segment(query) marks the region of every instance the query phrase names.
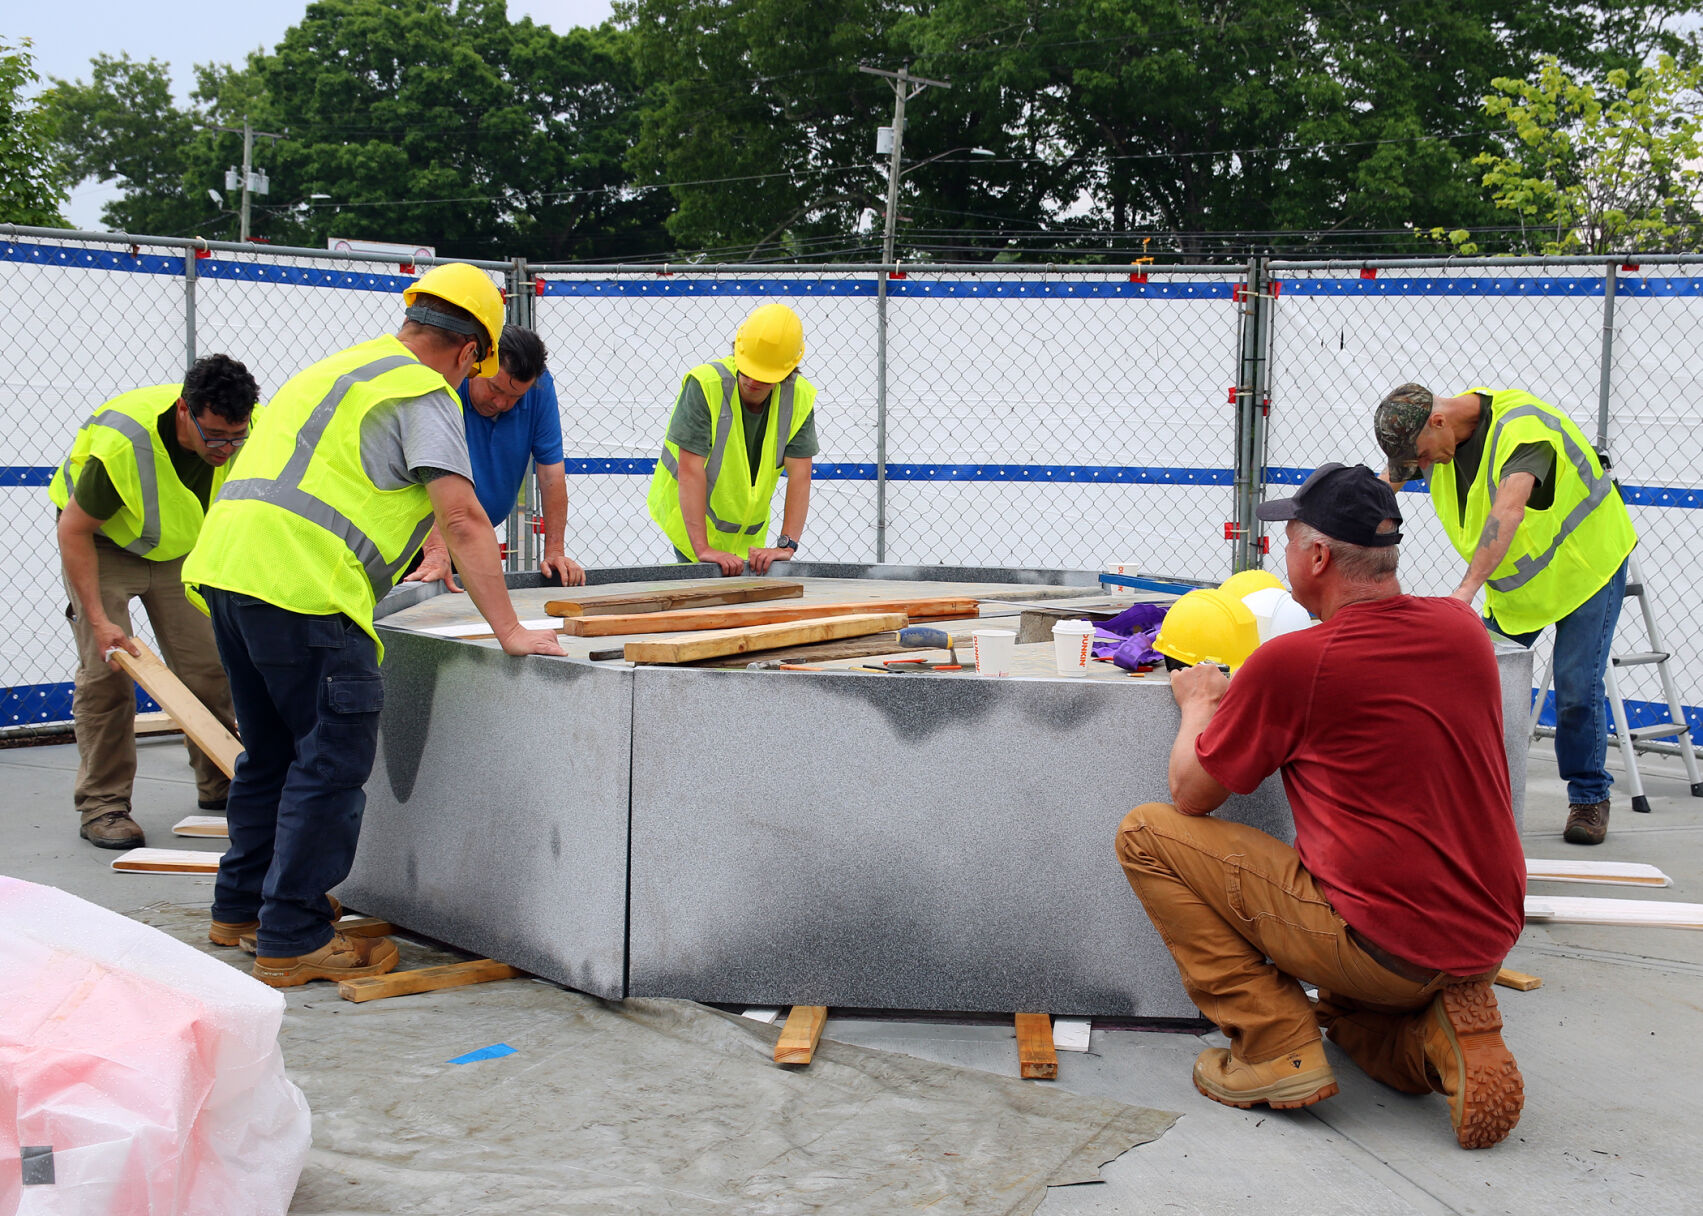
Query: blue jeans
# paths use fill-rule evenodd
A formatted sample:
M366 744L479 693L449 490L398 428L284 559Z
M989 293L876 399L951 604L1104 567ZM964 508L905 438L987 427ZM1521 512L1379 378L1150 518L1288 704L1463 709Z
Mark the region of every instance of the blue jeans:
M245 749L231 784L226 812L231 846L219 864L212 918L230 924L259 919L258 954L268 957L294 957L317 950L332 938L329 892L346 878L353 863L365 802L364 787L374 762L383 689L373 639L347 617L301 615L254 598L214 588L204 589Z
M1555 753L1561 777L1567 782L1570 803L1592 803L1608 798L1612 779L1605 766L1608 722L1604 674L1624 596L1627 570L1624 561L1605 586L1555 625L1553 680L1556 702ZM1542 630L1505 637L1529 647Z

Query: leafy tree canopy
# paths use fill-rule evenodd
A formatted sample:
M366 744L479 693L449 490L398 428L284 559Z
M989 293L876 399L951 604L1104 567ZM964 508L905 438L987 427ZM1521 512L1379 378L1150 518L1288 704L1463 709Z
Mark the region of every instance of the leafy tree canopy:
M55 154L48 116L40 106L25 99L24 93L38 82L29 39L21 39L13 45L0 40L0 221L30 226L58 227L66 225L58 209L68 196L67 174Z

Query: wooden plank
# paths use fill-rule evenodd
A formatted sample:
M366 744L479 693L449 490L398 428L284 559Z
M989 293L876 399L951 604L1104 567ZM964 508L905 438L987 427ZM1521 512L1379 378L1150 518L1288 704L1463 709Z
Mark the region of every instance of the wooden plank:
M182 728L185 734L228 776L234 776L235 766L243 750L243 746L143 642L136 642L142 653L140 659L119 648L112 651L112 657Z
M1521 972L1506 968L1501 968L1494 980L1495 984L1521 991L1530 991L1541 987L1543 982L1541 978Z
M1591 861L1571 859L1557 860L1528 858L1525 863L1528 880L1534 879L1547 881L1633 885L1664 887L1671 886L1671 879L1656 866L1642 863L1607 861Z
M1703 928L1703 904L1645 900L1543 896L1528 893L1525 900L1525 916L1528 921L1654 927Z
M216 874L221 854L202 851L149 848L137 848L118 854L111 863L111 869L122 872L176 873L191 874Z
M521 977L524 973L509 965L486 958L459 963L422 968L342 981L338 982L338 992L343 999L358 1003L377 999L446 989L498 980Z
M185 817L173 825L173 834L177 836L200 838L228 838L228 821L222 816L191 815Z
M978 603L972 599L936 597L925 599L895 599L822 604L766 605L753 607L697 608L679 611L570 618L559 623L559 632L569 636L588 637L737 628L799 620L871 613L904 613L908 619L959 618L976 616Z
M135 715L133 730L136 737L147 737L181 733L182 728L164 711L152 711Z
M626 643L623 656L630 662L668 664L768 649L863 635L902 628L907 620L902 613L877 613L815 619L663 637Z
M387 936L396 932L397 928L393 923L373 917L349 915L340 919L333 926L336 931L352 937L368 937Z
M803 583L765 578L741 582L695 583L680 587L638 592L577 594L567 598L546 601L545 612L554 617L571 617L668 611L697 607L802 597Z
M820 1039L827 1016L827 1006L793 1006L774 1047L773 1060L778 1064L809 1064Z
M1045 1013L1016 1013L1015 1024L1021 1079L1057 1079L1058 1065L1049 1015Z
M727 656L695 662L692 666L743 668L755 657L780 661L810 663L904 653L905 648L899 645L896 631L885 631L880 633L819 644L774 648L763 652L758 656Z

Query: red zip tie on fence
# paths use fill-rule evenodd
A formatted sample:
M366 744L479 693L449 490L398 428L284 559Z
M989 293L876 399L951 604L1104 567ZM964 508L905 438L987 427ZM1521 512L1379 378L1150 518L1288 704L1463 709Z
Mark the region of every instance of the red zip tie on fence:
M534 275L534 292L536 297L542 297L545 293L545 281L542 277Z
M1359 277L1364 280L1372 280L1377 278L1378 272L1377 268L1370 267L1360 268Z
M404 275L413 276L417 274L415 263L409 263L403 263L399 264L399 273Z

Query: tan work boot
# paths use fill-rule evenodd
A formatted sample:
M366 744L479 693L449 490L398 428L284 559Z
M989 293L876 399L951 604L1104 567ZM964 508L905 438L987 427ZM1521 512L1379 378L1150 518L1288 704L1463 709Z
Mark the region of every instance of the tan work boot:
M130 816L128 810L118 810L102 814L81 825L80 836L100 848L126 850L145 846L145 839L143 831Z
M1523 1078L1500 1034L1503 1021L1489 980L1445 987L1435 998L1422 1020L1423 1048L1435 1089L1447 1096L1458 1143L1466 1149L1490 1147L1505 1138L1518 1121L1523 1107Z
M222 922L215 920L211 921L208 936L209 941L218 946L238 946L246 937L251 940L259 925L258 919L244 922Z
M291 958L256 957L251 974L262 982L273 987L297 986L319 979L337 981L383 974L393 969L398 961L398 949L388 937L366 938L350 938L335 932L326 945L308 954Z
M1225 1048L1208 1048L1197 1057L1193 1072L1196 1088L1205 1096L1226 1105L1246 1109L1257 1103L1264 1103L1275 1109L1289 1109L1307 1106L1337 1094L1339 1088L1320 1041L1316 1039L1293 1052L1259 1064L1250 1064L1237 1059Z
M1583 845L1594 845L1602 843L1606 836L1610 810L1610 801L1606 798L1596 802L1583 804L1571 803L1563 835L1566 842Z
M257 955L257 939L258 921L253 921L242 927L239 935L232 941L220 941L215 937L211 938L218 944L225 945L236 945L244 952L250 955ZM327 895L326 899L331 904L331 922L334 928L343 915L344 909L340 902L335 896ZM220 925L216 921L213 926L218 929Z

